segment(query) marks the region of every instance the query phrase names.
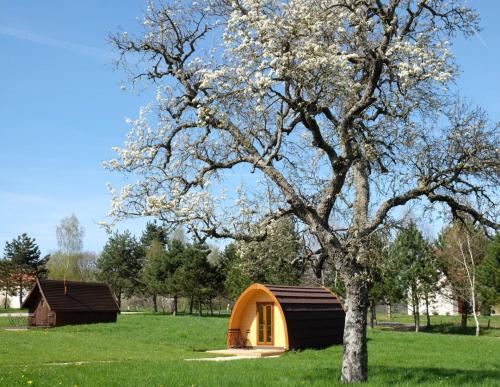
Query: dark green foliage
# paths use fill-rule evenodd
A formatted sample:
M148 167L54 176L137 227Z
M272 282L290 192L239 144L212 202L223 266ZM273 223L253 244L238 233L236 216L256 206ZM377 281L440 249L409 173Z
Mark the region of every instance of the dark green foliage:
M25 232L23 234L14 239L10 242L6 242L4 253L5 258L15 265L19 265L28 266L35 269L42 265L45 261L39 257L41 257L41 252L34 238L30 238Z
M440 268L437 257L434 254L429 244L423 237L414 222L410 221L398 234L391 248L391 260L394 265L392 269L395 276L395 291L398 287L403 294L407 294L413 309L416 330L418 330L420 309L419 306L421 300L426 300L427 305L430 296L437 288L440 275Z
M110 236L97 263L100 274L99 275L100 279L106 282L111 287L120 305L122 294L129 296L135 293L139 293L141 284L139 278L139 273L143 264L144 250L140 243L128 231L121 233L117 232Z
M20 304L22 301L24 290L31 288L33 285L35 277L45 275L45 270L44 266L48 260L49 256L42 258L40 250L34 238L30 238L25 232L10 242L6 242L4 252L5 260L4 267L6 271L0 275L3 279L3 282L8 283L11 295L14 293L12 289L14 283L17 288L15 292L19 296Z
M397 303L406 298L407 289L405 288L406 284L400 282L398 279L399 270L397 261L391 260L389 236L388 233L380 231L371 236L367 251L369 266L368 274L370 282L369 294L370 312L370 321L372 328L376 317L376 305L380 303L388 305L392 305Z
M168 233L165 227L159 225L155 222L148 222L146 225L146 229L144 230L140 239L141 244L146 248L150 246L153 241L159 241L164 248L168 244Z
M479 291L481 303L481 309L482 313L489 314L491 307L500 304L500 234L497 234L495 238L490 242L483 261L479 266L477 271L479 286Z
M145 257L143 266L140 272L140 280L143 286L143 292L147 295L152 296L153 302L153 308L156 313L157 310L157 296L166 293L166 280L168 276L168 272L166 270L166 258L167 253L162 243L156 240L152 240L146 249Z
M201 314L203 306L206 302L210 305L211 301L221 289L221 280L215 266L208 261L208 257L210 253L208 246L200 244L191 244L186 246L183 253L184 257L182 264L174 273L171 282L171 286L177 290L184 296L190 300L190 313L192 313L195 302L198 307L199 314Z

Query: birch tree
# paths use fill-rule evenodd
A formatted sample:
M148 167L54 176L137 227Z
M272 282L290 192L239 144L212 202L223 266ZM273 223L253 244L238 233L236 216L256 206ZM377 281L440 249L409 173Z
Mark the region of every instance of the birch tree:
M253 235L251 224L271 224L279 218L292 215L316 239L318 268L331 260L346 284L346 316L342 380L349 383L368 380L366 328L368 300L367 241L372 233L400 212L394 209L415 202L438 209L466 212L489 228L499 228L495 205L499 179L499 129L489 125L485 112L454 101L449 89L458 72L448 40L456 34L473 35L478 27L478 15L458 0L201 0L196 2L170 1L150 3L145 11L141 33L120 33L110 37L119 54L118 64L128 68L132 81L154 84L157 97L141 110L138 119L130 120L131 130L124 146L116 149L117 157L105 163L109 169L129 174L132 182L117 190L111 187L113 197L110 215L115 221L134 216L154 216L168 225L182 224L201 241L208 237L247 240L265 240L266 231ZM255 174L255 182L233 193L223 189L236 171Z
M479 266L483 260L488 242L487 238L482 231L474 227L470 224L464 224L456 222L444 230L441 237L441 245L439 254L444 261L447 278L453 290L454 295L458 301L462 304L462 319L461 326L462 330L466 330L467 320L467 314L472 313L476 327L475 334L479 337L480 329L479 322L477 317L478 303L478 295L479 283L477 274Z

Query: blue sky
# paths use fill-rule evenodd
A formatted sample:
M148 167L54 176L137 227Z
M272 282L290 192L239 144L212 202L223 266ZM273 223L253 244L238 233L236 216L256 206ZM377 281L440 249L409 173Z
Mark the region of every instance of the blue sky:
M44 254L56 248L55 227L64 216L75 213L85 228L84 249L100 251L108 236L96 223L104 219L110 200L105 184L109 182L119 185L124 179L102 169L101 162L112 156L111 147L122 144L128 129L124 119L136 117L138 108L147 101L149 95L120 91L120 82L126 79L125 73L113 69L112 60L115 55L106 39L109 33L123 29L131 32L137 25L136 19L145 7L145 1L90 0L80 1L55 1L45 2L30 0L18 1L0 0L0 181L0 255L6 242L24 231L36 238ZM483 30L469 41L459 38L455 43L454 48L462 73L457 85L463 95L486 108L494 120L500 120L500 45L498 19L500 12L500 2L488 0L470 1L481 12ZM119 228L128 228L139 235L145 221L137 220L124 223Z

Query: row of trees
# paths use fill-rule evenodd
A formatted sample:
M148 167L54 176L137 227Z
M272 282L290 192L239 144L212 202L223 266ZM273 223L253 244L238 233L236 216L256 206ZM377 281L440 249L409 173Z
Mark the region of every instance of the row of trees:
M0 260L0 283L6 308L8 296L16 294L21 300L24 293L32 284L37 276L60 279L91 281L102 280L110 285L119 303L123 297L139 296L150 298L154 311L158 310L158 295L172 299L171 309L176 314L180 296L188 300L190 314L196 306L200 314L205 307L211 310L214 298L219 297L229 302L235 300L244 288L255 282L295 285L301 283L328 285L339 294L345 297L345 285L334 269L323 271L319 280L313 274L306 260L307 250L292 219L284 218L270 225L266 240L231 243L222 251L202 243L187 243L181 229L170 235L163 226L150 222L138 240L129 231L112 233L100 255L82 251L84 231L75 215L63 219L56 229L59 249L43 259L35 240L24 234L5 244L4 260ZM371 237L369 252L370 268L368 280L371 284L369 294L371 326L376 320L375 305L385 304L388 308L401 302L408 302L413 311L416 331L420 326L420 315L426 315L426 326L430 326L430 306L436 294L441 293L458 303L462 318L462 329L466 328L468 314L475 317L477 334L479 330L476 312L480 309L482 314L489 314L492 307L500 303L500 235L490 242L482 230L469 223L453 223L443 229L436 241L432 242L424 237L414 222L410 220L393 236L388 232L378 232Z
M212 303L216 295L227 301L236 299L243 289L253 282L299 284L304 268L301 258L301 242L295 226L291 219L281 219L269 228L268 237L265 241L229 244L222 252L216 246L186 241L182 229L178 228L173 234L169 234L165 228L155 223L148 223L140 238L136 238L128 231L116 232L110 236L100 255L83 250L83 237L85 233L76 216L72 215L63 219L56 228L58 249L43 259L35 240L24 234L6 244L4 260L0 260L0 288L4 293L5 308L9 296L18 295L21 300L26 290L32 286L36 277L85 281L104 281L109 284L120 304L124 296L128 298L133 296L150 298L155 312L158 308L157 297L162 296L172 299L172 309L176 314L179 296L188 299L190 314L196 306L199 312L206 307L212 309Z
M190 314L196 305L200 314L205 306L212 310L212 301L217 295L227 300L233 300L250 284L254 282L299 284L303 268L300 261L300 244L294 223L289 219L284 219L274 224L270 229L269 236L266 241L230 244L221 252L215 247L202 243L190 243L185 241L183 234L179 230L170 237L163 227L154 223L148 223L139 241L128 232L112 234L97 261L98 277L110 284L119 302L123 296L141 295L151 298L154 310L157 311L157 297L161 295L172 298L172 310L176 314L178 297L188 298Z
M489 315L493 306L500 304L500 235L490 241L482 230L471 223L454 222L443 229L435 242L426 239L413 221L409 221L399 229L392 240L389 234L380 232L373 235L370 242L369 259L371 263L369 274L371 285L369 292L370 320L372 327L376 318L375 308L376 304L394 305L401 302L407 302L413 312L416 332L420 329L420 315L425 314L427 327L430 327L430 306L438 294L457 304L462 317L461 326L466 329L468 315L473 314L476 325L476 334L479 335L479 325L476 312L480 309L482 314ZM339 293L343 293L343 284L332 284ZM423 304L425 311L419 310Z
M139 296L150 299L154 310L158 310L158 295L171 299L171 310L177 314L179 297L187 298L190 314L196 307L201 314L204 307L212 310L214 298L218 297L229 302L234 301L246 287L255 282L293 285L301 283L328 285L340 295L345 297L345 285L333 267L320 273L321 278L317 280L306 260L307 248L291 218L283 218L268 227L267 238L262 241L237 242L227 245L223 251L207 244L186 242L182 228L170 235L163 226L149 222L140 238L136 239L129 231L115 233L110 236L101 254L82 251L84 231L75 215L62 219L56 230L59 249L49 256L42 257L35 240L24 234L5 244L4 260L0 260L0 283L6 308L8 296L16 294L21 300L24 293L32 284L37 276L45 276L49 278L90 281L101 280L109 284L120 304L123 297ZM406 301L413 311L416 332L420 326L420 315L426 315L426 326L430 326L430 306L437 293L446 295L458 304L462 317L462 329L466 328L468 315L472 314L476 322L476 333L480 334L476 311L480 309L482 314L489 314L492 307L500 303L500 234L490 242L484 232L470 223L455 222L443 229L436 241L432 242L425 238L414 222L410 220L393 235L387 231L375 233L371 238L369 248L370 271L368 281L371 285L369 290L370 322L372 326L376 320L376 306L384 303L388 307Z

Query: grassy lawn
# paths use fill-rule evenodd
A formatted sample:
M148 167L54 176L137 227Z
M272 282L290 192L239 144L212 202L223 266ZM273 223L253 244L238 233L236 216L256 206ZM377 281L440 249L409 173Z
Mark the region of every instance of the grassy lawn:
M208 317L153 315L121 315L117 324L102 324L66 327L45 330L13 331L0 330L0 386L170 386L302 386L338 385L342 349L339 345L323 350L292 351L279 358L243 360L224 362L185 362L186 358L206 357L204 350L224 348L227 317ZM500 385L500 339L495 337L473 337L467 336L383 331L376 329L369 332L370 372L370 385L472 385ZM78 364L63 364L59 363L83 362Z

